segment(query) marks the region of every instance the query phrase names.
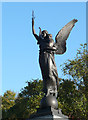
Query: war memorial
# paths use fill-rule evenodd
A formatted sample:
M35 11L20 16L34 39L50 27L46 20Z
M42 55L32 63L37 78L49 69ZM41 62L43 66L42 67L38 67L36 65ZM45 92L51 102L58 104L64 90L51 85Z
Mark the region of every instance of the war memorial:
M27 120L68 120L68 116L63 115L60 108L58 108L58 100L57 102L58 93L57 91L59 86L58 75L58 74L55 62L54 54L61 55L59 54L64 54L66 51L66 41L72 29L77 21L77 19L74 19L72 20L68 23L59 31L55 37L55 43L54 40L52 38L52 34L49 34L47 30L43 30L43 32L39 26L40 31L38 36L35 32L34 25L34 11L32 11L32 32L34 36L37 41L37 45L38 44L40 49L39 52L39 63L41 71L43 82L43 91L45 95L42 99L40 104L40 108L38 108L36 113L30 116L31 117Z

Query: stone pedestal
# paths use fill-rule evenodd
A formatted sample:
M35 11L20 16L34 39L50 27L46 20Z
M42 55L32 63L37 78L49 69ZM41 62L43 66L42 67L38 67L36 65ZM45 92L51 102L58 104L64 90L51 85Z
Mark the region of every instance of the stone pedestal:
M42 108L44 109L40 108L36 110L38 111L33 115L31 115L29 119L25 119L28 120L68 120L68 117L62 114L60 109L57 109L57 110L51 107L46 107L48 108Z

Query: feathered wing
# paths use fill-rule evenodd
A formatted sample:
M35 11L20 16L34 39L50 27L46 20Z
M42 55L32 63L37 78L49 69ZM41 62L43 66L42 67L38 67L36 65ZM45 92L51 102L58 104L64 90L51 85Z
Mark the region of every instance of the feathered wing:
M57 34L55 38L55 42L56 41L55 45L57 48L56 54L61 54L65 53L66 49L66 41L71 31L75 24L78 20L74 19L73 20L66 24Z

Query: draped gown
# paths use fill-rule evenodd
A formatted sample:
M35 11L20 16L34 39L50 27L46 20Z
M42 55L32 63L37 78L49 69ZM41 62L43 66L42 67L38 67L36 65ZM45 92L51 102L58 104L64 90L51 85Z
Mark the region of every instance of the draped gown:
M37 38L40 50L39 57L39 62L41 70L43 81L43 89L44 93L48 96L50 94L52 94L57 97L57 87L58 75L56 66L55 61L54 54L56 50L56 46L55 48L53 39L48 39L50 38L44 39L43 39L39 37Z

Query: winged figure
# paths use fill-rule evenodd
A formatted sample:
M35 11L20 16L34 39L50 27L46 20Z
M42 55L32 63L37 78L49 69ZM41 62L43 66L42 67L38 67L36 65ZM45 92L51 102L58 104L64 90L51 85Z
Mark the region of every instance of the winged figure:
M71 21L64 26L57 34L55 38L55 43L53 39L52 40L52 35L47 32L49 31L45 30L41 31L41 29L39 26L40 32L39 30L39 34L38 36L35 32L34 25L34 13L32 13L32 30L33 34L37 41L37 45L38 44L40 49L39 56L39 63L42 75L43 81L43 90L46 96L50 95L51 94L56 97L57 97L57 89L59 84L58 79L58 74L55 62L54 55L55 54L64 54L66 51L66 41L71 31L75 24L78 20L76 19L71 20Z

